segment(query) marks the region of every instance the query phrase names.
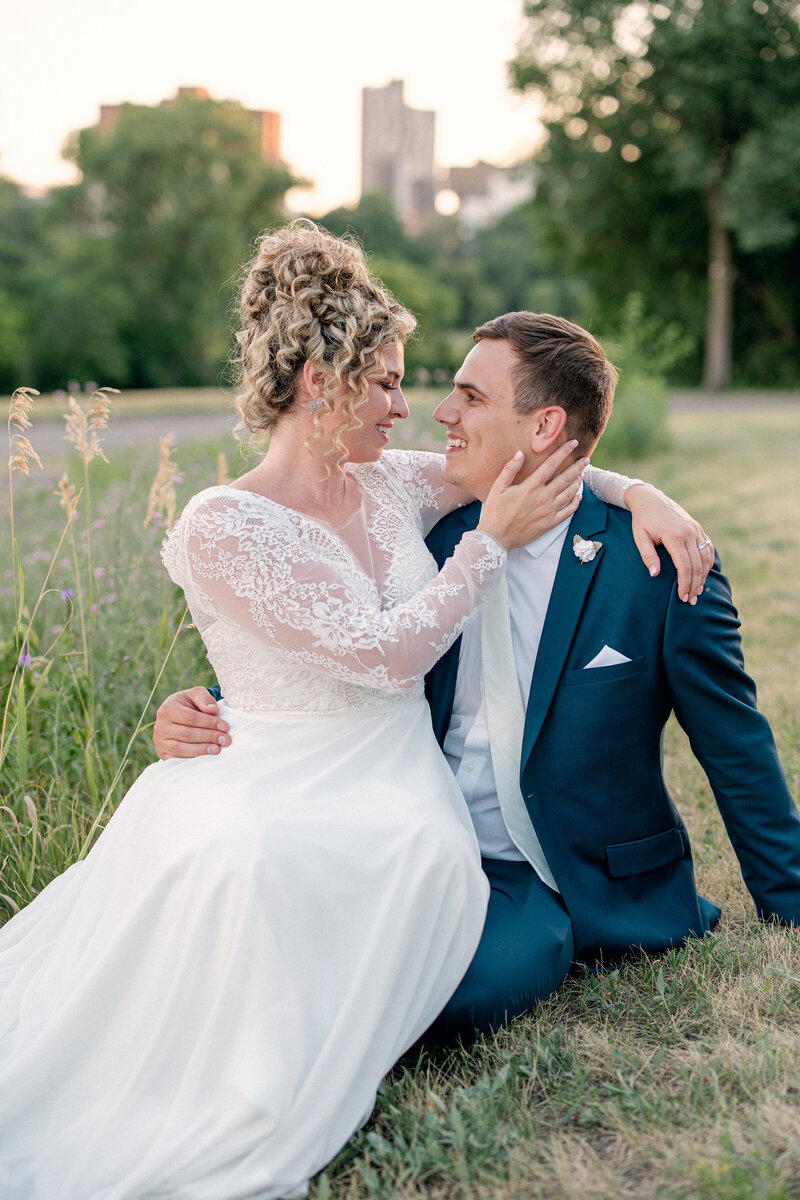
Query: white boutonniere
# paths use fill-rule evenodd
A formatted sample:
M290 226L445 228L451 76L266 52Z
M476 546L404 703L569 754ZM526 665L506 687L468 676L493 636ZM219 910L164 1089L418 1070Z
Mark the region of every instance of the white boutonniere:
M599 541L593 541L584 539L576 534L573 539L573 552L582 564L591 562L596 556L603 544Z

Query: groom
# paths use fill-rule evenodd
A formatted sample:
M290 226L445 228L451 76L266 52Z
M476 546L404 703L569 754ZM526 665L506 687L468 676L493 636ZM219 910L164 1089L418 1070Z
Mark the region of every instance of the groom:
M658 577L650 579L632 539L630 513L606 505L586 490L575 516L509 556L506 591L495 590L480 616L435 667L428 680L433 726L469 805L492 890L484 933L468 973L429 1034L442 1042L499 1027L558 988L574 964L613 963L635 948L655 953L712 929L720 911L696 893L688 835L663 783L661 732L674 710L707 774L759 915L800 924L800 821L783 777L769 726L755 708L755 687L743 669L736 614L725 577L713 569L696 608L680 602L672 563L665 556ZM483 501L500 469L519 447L527 450L525 474L566 439L578 439L577 455L589 455L609 418L616 374L593 337L567 320L516 312L482 325L449 395L434 414L449 430L445 477ZM479 501L445 517L427 539L440 565L479 516ZM160 708L155 745L180 737L180 697L172 697ZM181 749L185 755L206 750L195 744Z

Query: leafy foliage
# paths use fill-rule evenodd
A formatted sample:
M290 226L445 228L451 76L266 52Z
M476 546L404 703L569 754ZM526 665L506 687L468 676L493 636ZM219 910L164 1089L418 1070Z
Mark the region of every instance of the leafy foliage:
M797 181L800 138L800 10L795 0L645 0L527 0L527 30L511 70L514 86L539 98L549 138L538 159L542 176L535 209L554 253L591 282L597 314L617 311L631 289L645 296L647 308L698 332L703 325L707 270L711 265L711 301L718 287L719 310L712 302L706 349L727 335L725 305L737 280L737 361L749 361L750 320L756 307L786 361L797 355L796 315L800 309L800 292L788 251L796 251L800 229L800 194Z
M256 127L249 113L238 104L184 96L172 105L155 108L126 104L121 107L111 128L92 127L73 135L66 152L83 174L79 184L55 190L37 214L37 250L23 286L37 326L29 348L30 368L40 387L58 386L70 377L99 378L121 386L185 385L214 382L227 354L227 312L237 265L245 260L251 239L262 228L281 219L283 194L295 181L287 169L263 161Z

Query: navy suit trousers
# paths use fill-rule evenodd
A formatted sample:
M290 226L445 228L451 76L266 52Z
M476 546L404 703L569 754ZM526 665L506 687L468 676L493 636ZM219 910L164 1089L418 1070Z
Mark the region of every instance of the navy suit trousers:
M491 886L486 922L480 944L464 978L447 1006L423 1037L423 1043L448 1044L460 1039L466 1042L473 1040L476 1034L497 1030L556 990L565 979L572 965L574 949L571 922L561 897L542 882L529 863L483 859L482 864Z

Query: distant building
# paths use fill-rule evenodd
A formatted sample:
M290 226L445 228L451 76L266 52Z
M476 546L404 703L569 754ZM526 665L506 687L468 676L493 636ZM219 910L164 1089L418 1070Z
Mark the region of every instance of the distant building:
M362 92L361 194L382 193L391 197L398 216L408 228L416 228L435 211L434 204L437 188L434 163L434 148L436 115L434 111L412 109L406 105L403 96L404 84L402 80L393 80L383 88L365 87Z
M504 168L481 160L470 167L438 168L434 159L436 116L435 111L411 109L404 101L404 81L395 79L382 88L368 87L362 90L361 194L382 193L390 197L399 218L408 229L415 230L434 214L437 192L449 191L456 194L459 218L467 231L481 228L532 197L534 190L534 173L530 164Z
M524 203L533 196L535 188L534 168L530 162L511 167L501 167L481 160L469 167L451 167L443 179L442 188L453 192L459 197L460 205L458 212L459 218L467 230L480 228L496 220L506 212Z
M281 163L280 139L281 131L281 117L279 113L265 110L248 110L258 130L262 156L268 162ZM200 87L180 87L173 98L161 101L160 107L174 107L182 98L189 97L201 99L211 99L207 89ZM121 105L101 105L98 126L103 131L110 130L115 124Z

